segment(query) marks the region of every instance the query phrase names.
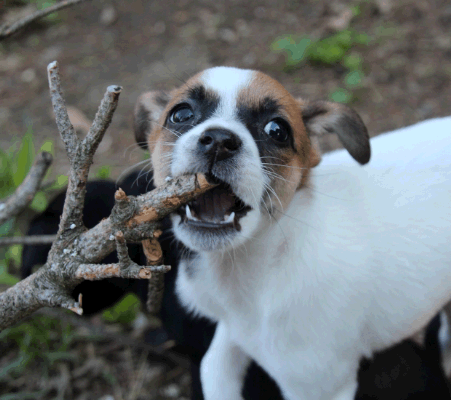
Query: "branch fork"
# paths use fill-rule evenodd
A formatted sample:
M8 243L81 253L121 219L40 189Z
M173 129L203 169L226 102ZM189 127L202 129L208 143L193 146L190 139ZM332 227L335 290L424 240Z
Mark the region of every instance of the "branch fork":
M78 138L68 116L61 89L58 62L51 62L48 67L49 87L58 130L64 143L71 167L63 212L58 231L45 265L32 275L0 294L0 330L17 322L43 306L67 308L78 314L82 314L82 297L75 301L71 296L72 289L83 280L97 280L112 277L148 279L151 287L149 299L156 302L150 305L149 310L158 310L161 305L163 274L170 270L170 266L162 265L162 255L157 238L161 233L159 221L169 214L213 187L202 174L178 177L152 191L140 196L128 196L120 188L115 195L115 205L110 216L88 231L84 226L82 216L88 175L94 154L112 119L122 87L114 85L108 87L89 131L83 141ZM147 266L140 266L131 260L128 253L126 242L142 242L148 259ZM119 262L115 264L97 264L116 248L118 254ZM29 178L38 188L40 184L39 177ZM0 212L0 218L5 215L4 210L10 206L8 201ZM49 159L47 155L41 155L45 165ZM11 218L10 210L6 218ZM31 201L28 195L27 201Z

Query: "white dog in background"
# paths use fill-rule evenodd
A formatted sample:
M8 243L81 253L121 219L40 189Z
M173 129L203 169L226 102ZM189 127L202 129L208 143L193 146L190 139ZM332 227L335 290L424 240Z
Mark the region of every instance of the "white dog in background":
M353 399L357 386L357 372L360 360L415 333L451 298L451 118L435 119L371 139L372 159L370 163L370 144L365 126L357 114L346 106L328 102L312 102L293 98L278 82L259 72L224 67L203 71L169 94L151 92L141 96L136 109L136 131L138 140L146 140L151 154L156 185L162 185L168 177L201 172L220 185L172 215L175 236L193 252L181 262L177 282L179 299L185 307L218 323L214 339L201 365L202 385L206 400L240 400L244 373L251 359L256 360L277 382L287 400ZM326 132L336 133L346 149L325 155L321 161L311 139Z

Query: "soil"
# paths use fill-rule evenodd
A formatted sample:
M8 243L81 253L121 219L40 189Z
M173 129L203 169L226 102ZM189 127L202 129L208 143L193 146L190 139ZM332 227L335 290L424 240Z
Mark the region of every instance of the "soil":
M342 86L346 70L339 64L332 66L304 64L299 68L287 70L284 55L271 51L271 43L283 34L309 35L315 38L322 38L348 27L367 34L372 39L369 45L356 47L352 51L362 57L365 76L362 87L354 91L354 100L350 105L358 111L372 136L412 124L422 120L451 114L451 3L447 0L433 0L426 2L407 0L332 1L328 0L293 1L247 0L205 0L125 1L113 0L86 2L59 12L59 21L52 23L34 23L18 34L0 43L0 147L6 150L16 138L21 138L31 123L37 148L49 137L56 143L56 155L52 175L65 173L69 167L53 118L48 90L46 65L55 59L59 62L66 102L74 108L74 117L81 132L94 115L107 86L114 84L124 88L110 128L96 155L93 170L102 165L110 165L113 178L144 158L135 143L132 129L133 109L137 98L143 91L176 87L192 74L211 66L226 65L260 70L279 80L292 94L313 99L327 99L334 89ZM61 398L150 399L188 398L189 372L178 367L170 367L161 361L152 366L141 363L139 352L127 347L114 355L98 356L113 369L126 369L113 386L100 383L88 373L83 376L82 390L67 390ZM322 150L327 151L339 147L338 139L332 135L321 139ZM130 387L156 368L160 368L160 378L144 379L147 383L133 391ZM15 18L24 6L2 10L1 18ZM61 370L61 377L73 375L69 364ZM350 20L350 13L357 4L361 13ZM91 344L101 355L103 345ZM175 378L159 379L172 372Z

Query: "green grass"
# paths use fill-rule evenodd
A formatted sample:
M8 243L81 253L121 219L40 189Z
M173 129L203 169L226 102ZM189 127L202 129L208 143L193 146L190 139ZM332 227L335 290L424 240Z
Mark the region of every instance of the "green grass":
M21 140L14 141L6 151L0 149L0 202L15 192L17 188L26 177L34 161L37 152L34 139L32 126L29 125L26 133ZM8 270L17 270L21 262L22 246L16 245L8 247L0 247L0 284L12 285L19 281L14 275L9 273ZM39 213L47 209L49 196L56 191L60 191L66 187L68 182L68 176L60 174L48 185L46 185L44 190L39 190L36 194L29 207L34 212ZM5 236L21 236L22 234L17 227L14 219L11 219L0 226L0 237ZM98 168L95 174L96 178L101 179L106 179L110 177L111 171L111 166L105 165ZM38 150L38 152L46 151L55 156L54 141L47 138ZM51 173L51 167L45 176L48 177Z

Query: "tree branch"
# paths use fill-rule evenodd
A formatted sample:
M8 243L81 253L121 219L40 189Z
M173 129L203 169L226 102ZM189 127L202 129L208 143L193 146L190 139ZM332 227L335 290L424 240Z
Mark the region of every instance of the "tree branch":
M39 188L44 177L53 159L50 153L42 152L37 158L34 164L31 168L27 176L20 186L15 190L17 191L4 202L0 204L0 226L7 220L16 216L30 204Z
M4 39L12 35L27 25L34 21L59 10L81 2L82 2L87 0L63 0L54 5L41 10L35 12L9 25L5 25L0 27L0 40Z
M53 243L56 239L57 235L39 235L35 236L28 236L20 237L22 236L10 237L0 238L0 247L4 246L17 245L15 244L24 245L32 245L49 244Z
M91 230L87 230L82 223L82 211L87 177L94 153L110 122L115 109L121 88L113 85L108 88L92 126L86 138L81 142L76 138L70 123L61 93L57 62L48 65L50 89L58 128L65 144L71 167L69 181L62 218L56 239L51 248L46 264L29 277L0 294L0 330L14 324L41 307L63 307L82 314L81 296L76 302L71 296L72 289L85 279L100 279L111 277L150 279L153 272L158 273L169 271L170 267L162 265L140 266L133 262L128 255L126 242L136 242L157 237L161 234L159 227L160 220L183 205L215 186L209 183L203 175L190 175L178 177L150 192L137 197L126 195L120 188L115 195L115 205L109 218L103 220ZM95 265L117 247L119 264Z

